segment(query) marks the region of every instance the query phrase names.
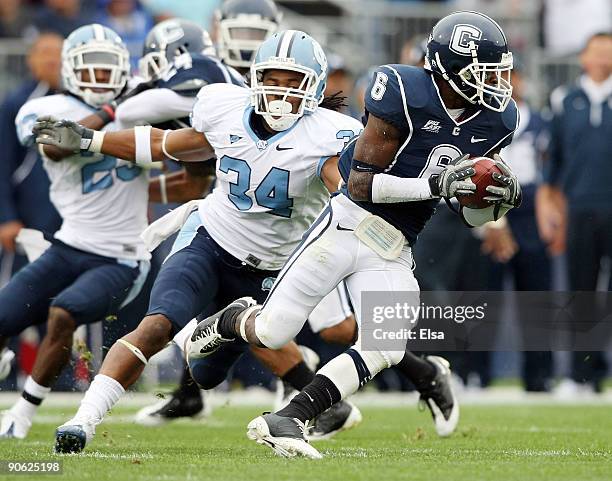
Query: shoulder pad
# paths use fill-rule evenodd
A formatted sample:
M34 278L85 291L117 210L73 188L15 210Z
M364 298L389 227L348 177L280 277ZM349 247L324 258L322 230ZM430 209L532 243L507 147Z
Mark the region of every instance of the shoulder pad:
M406 107L404 89L396 70L391 66L385 65L376 69L364 96L366 111L380 118L402 130L409 129L405 111Z
M387 66L394 69L401 79L404 87L404 91L408 105L414 108L422 108L427 104L429 97L429 92L431 81L430 75L422 68L406 65L396 64Z

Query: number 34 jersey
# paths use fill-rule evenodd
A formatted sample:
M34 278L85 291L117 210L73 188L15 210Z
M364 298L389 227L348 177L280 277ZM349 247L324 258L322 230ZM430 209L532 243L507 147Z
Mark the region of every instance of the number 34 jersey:
M132 163L99 154L75 154L56 162L43 155L43 164L51 181L50 198L63 220L61 228L55 235L57 239L72 247L92 253L113 258L135 260L147 260L150 256L139 236L147 226L148 174ZM77 121L90 115L94 110L73 96L60 94L31 100L21 108L16 118L16 126L19 139L25 145L30 145L35 141L31 130L38 116L51 115L57 118ZM112 122L103 130L116 130Z
M362 123L345 115L322 108L302 117L288 130L277 133L267 140L259 138L252 128L250 121L253 109L250 105L250 90L227 84L215 84L202 88L192 114L192 124L195 130L203 133L214 148L217 158L216 172L218 180L215 190L201 202L199 208L202 223L216 242L230 254L259 269L274 270L279 269L299 243L302 235L324 206L330 196L320 177L322 166L329 158L337 156L347 142L362 130Z

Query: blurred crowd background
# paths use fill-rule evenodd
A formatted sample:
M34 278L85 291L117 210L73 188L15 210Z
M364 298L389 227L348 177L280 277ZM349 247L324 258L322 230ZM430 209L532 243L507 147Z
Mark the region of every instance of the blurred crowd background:
M423 290L609 290L612 286L612 36L612 2L608 0L453 0L428 1L406 0L279 0L285 26L307 31L325 47L330 65L327 94L341 91L348 99L346 113L361 118L364 93L372 67L387 63L421 64L428 32L439 18L454 10L479 10L495 19L503 27L515 56L513 82L522 120L513 144L502 153L518 175L526 197L521 208L510 215L506 224L471 230L463 228L457 216L444 207L440 207L416 246L417 276ZM35 151L24 150L15 137L14 118L19 108L29 98L60 90L61 40L80 25L96 22L109 26L123 38L130 51L135 74L146 34L155 23L171 17L186 18L204 25L215 39L214 13L222 1L218 0L0 0L0 231L0 288L26 261L16 248L14 238L23 226L54 232L61 222L48 199L48 180ZM564 397L601 392L609 375L610 352L516 352L447 353L465 389L481 389L506 379L519 380L528 391L552 391ZM87 386L90 368L96 369L104 351L125 328L124 324L108 322L79 333L84 347L75 349L75 361L55 389L81 389ZM0 387L13 390L30 370L40 332L30 329L12 344L18 352L18 369ZM245 386L273 386L272 376L261 369L251 358L244 358L233 374L233 379ZM177 379L181 370L173 350L162 354L157 365L149 366L149 383ZM391 369L377 378L378 389L409 390L411 386ZM345 348L321 344L313 333L303 332L299 341L319 349L323 362ZM509 313L507 325L497 335L521 337L520 305ZM135 324L128 313L122 317Z

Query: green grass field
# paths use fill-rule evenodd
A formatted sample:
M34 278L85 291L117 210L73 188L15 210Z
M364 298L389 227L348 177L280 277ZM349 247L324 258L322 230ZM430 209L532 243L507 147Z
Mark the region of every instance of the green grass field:
M581 480L612 480L612 414L609 406L470 406L463 408L460 429L452 438L437 439L427 415L414 408L363 408L364 422L354 430L343 433L333 440L316 444L326 457L322 460L286 459L278 458L269 450L253 443L245 438L245 425L260 409L227 407L216 408L209 420L194 422L182 421L159 428L146 428L131 424L126 408L113 411L109 421L99 426L96 438L84 454L63 456L52 455L52 434L54 429L73 409L48 408L41 410L42 423L35 425L29 438L23 441L0 441L0 460L64 460L63 474L56 476L0 475L2 479L123 480L258 480L265 481L288 480L437 480L468 481L483 480Z

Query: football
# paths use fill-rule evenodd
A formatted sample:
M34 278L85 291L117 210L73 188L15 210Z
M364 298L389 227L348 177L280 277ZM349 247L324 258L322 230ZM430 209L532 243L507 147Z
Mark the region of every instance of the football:
M457 197L458 201L461 206L477 209L488 207L489 203L483 198L491 194L486 191L486 188L491 185L501 186L503 185L493 179L492 174L497 173L502 174L501 170L496 166L493 160L487 157L476 157L474 167L475 173L471 178L472 182L476 185L476 190L473 194L467 195L461 195Z

